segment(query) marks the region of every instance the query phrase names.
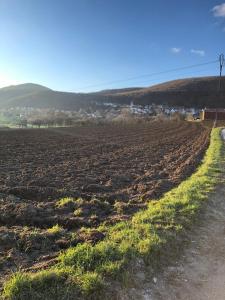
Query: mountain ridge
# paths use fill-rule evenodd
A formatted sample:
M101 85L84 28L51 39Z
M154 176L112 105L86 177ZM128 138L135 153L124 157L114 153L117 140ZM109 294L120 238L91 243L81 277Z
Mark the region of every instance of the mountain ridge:
M107 102L125 104L129 104L131 101L135 104L145 105L150 103L190 107L193 106L198 107L202 107L206 106L211 107L225 107L225 77L221 77L221 90L219 94L219 76L210 76L208 77L197 77L173 80L147 87L139 87L105 90L89 93L78 93L55 91L39 84L28 83L6 87L0 89L0 108L19 107L50 108L74 110L96 104L96 103L101 104Z

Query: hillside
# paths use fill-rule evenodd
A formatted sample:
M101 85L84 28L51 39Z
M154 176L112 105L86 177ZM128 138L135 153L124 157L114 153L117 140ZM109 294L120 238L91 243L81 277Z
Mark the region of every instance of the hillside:
M116 89L112 89L102 90L95 93L96 94L109 95L118 94L137 91L144 89L140 87L133 87L131 88Z
M192 107L190 106L199 107L225 107L225 101L223 100L225 96L225 77L222 77L221 84L221 92L219 95L219 77L200 77L198 78L191 78L175 80L171 81L145 88L136 91L126 92L117 93L114 97L116 102L124 101L128 102L133 100L135 104L147 104L149 103L164 104L181 106Z
M221 94L218 93L219 81L219 77L201 77L199 78L191 78L175 80L145 88L126 88L122 89L106 90L93 93L78 93L58 92L36 84L31 84L31 83L7 87L0 89L0 108L19 107L50 108L74 110L80 108L84 108L97 103L109 102L125 104L129 104L132 100L136 104L144 105L153 103L158 104L164 104L189 107L193 106L196 107L225 107L225 101L223 100L225 96L225 77L222 78L221 89Z
M85 106L88 102L90 97L88 94L81 94L62 92L54 91L50 89L40 85L28 83L29 84L25 84L7 87L0 89L0 108L19 107L49 108L66 109L74 109L78 108L82 106L84 101Z

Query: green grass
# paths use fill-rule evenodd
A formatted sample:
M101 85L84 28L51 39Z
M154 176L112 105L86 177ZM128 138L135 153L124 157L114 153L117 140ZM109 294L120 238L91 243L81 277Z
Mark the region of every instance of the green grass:
M83 209L81 208L79 208L75 210L74 213L75 216L81 216L83 212Z
M63 198L57 201L56 204L56 205L58 208L67 206L71 204L75 204L76 201L77 200L71 197L66 197L64 198Z
M62 227L57 224L53 226L52 227L47 229L47 232L51 234L59 234L64 232L64 231L63 227Z
M70 248L59 255L59 260L56 266L49 270L42 271L34 274L20 272L15 274L5 283L3 295L5 299L16 300L34 300L41 299L52 300L88 298L93 299L103 299L102 293L106 284L112 279L119 279L126 271L129 267L132 261L138 258L142 258L148 263L153 265L159 262L161 253L171 245L175 245L177 240L181 233L186 231L197 217L202 204L208 197L208 193L214 189L219 177L219 164L222 160L222 153L223 143L220 138L220 129L216 128L211 132L211 142L204 159L201 165L192 176L183 182L176 188L165 194L162 198L157 201L149 201L148 208L135 214L130 221L124 222L120 222L113 226L104 228L106 231L106 236L104 240L99 242L93 246L87 242Z

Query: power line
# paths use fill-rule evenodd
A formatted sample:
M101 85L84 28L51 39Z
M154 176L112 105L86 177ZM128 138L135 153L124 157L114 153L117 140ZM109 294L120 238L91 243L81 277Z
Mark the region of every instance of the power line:
M172 80L183 79L186 77L184 76L199 74L200 72L200 74L207 71L210 72L210 71L207 67L206 69L202 69L193 71L188 71L180 73L179 72L175 79L170 79ZM164 80L169 78L165 76L162 77L160 76L158 77L156 77L149 80L147 79L139 81L135 81L135 85L139 85L138 86L143 83L146 83L153 84L151 83L158 84L157 82L161 83L158 81Z
M211 64L218 63L218 59L216 60L215 60L203 63L191 65L167 70L153 73L149 74L139 75L140 76L130 77L131 78L117 80L106 82L99 84L86 86L81 88L81 89L92 88L96 87L105 86L111 84L123 82L129 81L142 78L155 76L157 75L164 74L172 72L174 72L182 70L189 69L197 67Z

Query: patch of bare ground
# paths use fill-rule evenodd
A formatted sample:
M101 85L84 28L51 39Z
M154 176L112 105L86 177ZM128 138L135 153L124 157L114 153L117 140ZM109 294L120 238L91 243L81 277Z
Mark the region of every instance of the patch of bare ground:
M0 284L8 274L19 269L44 269L52 264L60 251L83 241L94 243L104 238L104 233L96 230L97 226L105 222L109 224L128 219L138 210L146 207L146 201L160 196L191 174L199 163L209 142L209 129L198 124L174 121L167 121L129 125L86 126L74 128L19 130L0 131ZM59 206L57 201L63 197L71 197L75 200ZM86 231L82 228L92 228Z

